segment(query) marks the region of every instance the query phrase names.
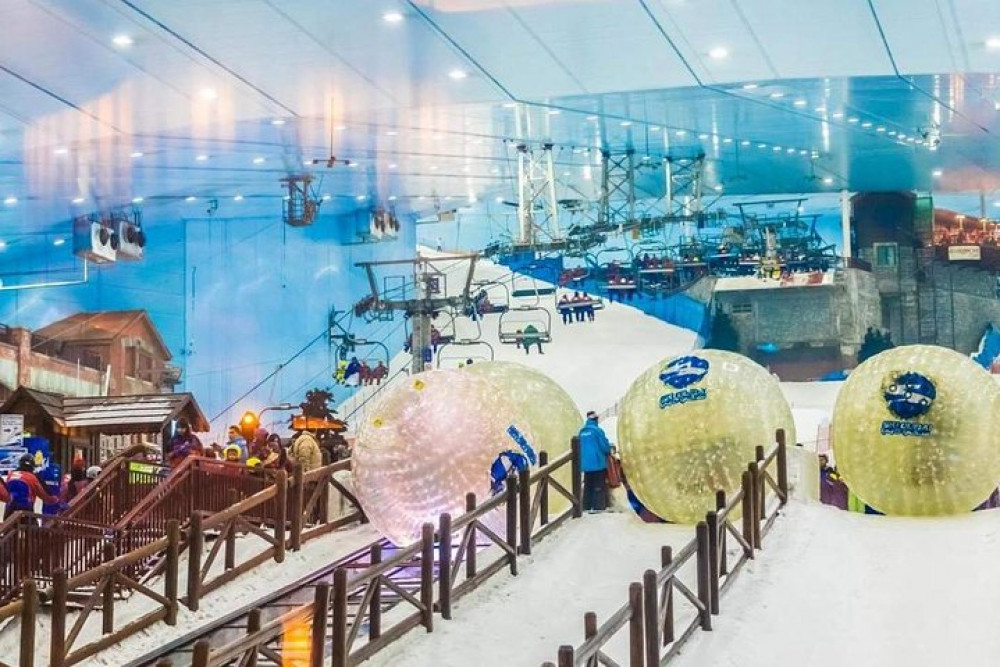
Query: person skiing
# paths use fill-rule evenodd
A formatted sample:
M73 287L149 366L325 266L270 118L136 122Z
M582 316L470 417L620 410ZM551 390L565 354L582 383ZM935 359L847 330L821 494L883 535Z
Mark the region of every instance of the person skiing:
M45 504L60 504L59 498L50 494L34 473L35 467L33 456L25 453L19 460L17 469L9 473L6 482L6 490L10 498L5 507L3 519L5 520L17 511L34 512L36 499L40 498Z
M589 411L586 416L586 421L579 433L581 468L584 477L583 508L590 513L603 512L607 506L607 457L612 453L612 446L603 430L598 424L598 417L595 412Z

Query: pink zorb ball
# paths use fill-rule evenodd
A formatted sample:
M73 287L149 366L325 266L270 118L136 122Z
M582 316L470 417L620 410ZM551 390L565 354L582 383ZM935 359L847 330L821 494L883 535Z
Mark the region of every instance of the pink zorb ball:
M534 439L527 427L519 422L510 401L488 379L456 369L428 371L407 379L390 389L361 425L353 453L354 477L358 498L374 527L396 545L408 545L420 539L422 525L427 522L437 525L440 514L447 512L456 518L465 512L467 493L475 493L478 505L485 502L500 489L493 484L497 461L509 468L511 459L521 456L527 461ZM486 518L486 524L498 532L504 529L503 511L496 511Z

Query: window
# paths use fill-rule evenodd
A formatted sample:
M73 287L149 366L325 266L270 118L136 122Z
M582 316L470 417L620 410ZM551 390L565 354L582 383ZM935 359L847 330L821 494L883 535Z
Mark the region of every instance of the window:
M895 268L898 263L898 244L894 243L874 243L875 259L875 263L876 267L885 268Z
M732 304L731 309L731 314L749 314L753 312L753 308L752 303L748 302L742 303L736 303Z

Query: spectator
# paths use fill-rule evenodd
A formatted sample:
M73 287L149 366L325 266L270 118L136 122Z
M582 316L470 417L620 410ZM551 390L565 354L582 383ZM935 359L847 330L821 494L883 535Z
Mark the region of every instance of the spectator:
M603 512L607 506L607 457L612 453L612 447L603 430L598 424L598 415L591 410L587 415L587 419L579 434L581 469L584 475L583 508L590 513Z
M538 329L533 324L529 324L524 329L521 341L527 356L530 352L531 346L537 344L539 354L544 354L542 347L542 343Z
M34 512L36 499L40 499L46 504L58 504L61 499L50 494L36 476L34 472L35 466L33 457L29 454L24 454L19 460L17 469L9 473L6 482L6 492L10 499L5 506L3 519L6 520L17 511Z
M295 438L289 450L289 459L295 464L302 466L303 473L307 473L322 466L323 462L321 449L317 440L313 434L307 431L302 431Z
M263 456L260 457L263 463L263 467L269 469L288 469L288 456L286 450L277 434L271 434L267 441Z
M240 462L246 461L249 457L249 447L238 426L232 424L228 430L228 439L226 445L223 449L223 458L228 460L225 450L230 446L234 445L238 447L241 453Z
M245 459L243 457L243 451L237 444L228 444L223 450L223 459L228 463L242 463Z
M62 490L61 498L63 502L68 503L77 496L84 490L91 480L87 477L87 470L82 461L74 461L74 464L69 475L68 475Z
M255 431L252 443L251 442L249 455L260 457L260 453L266 450L269 436L267 429L263 427L258 427Z
M572 305L568 296L564 294L560 299L558 303L558 311L564 325L571 323L573 319L572 314Z
M189 422L185 419L180 419L177 424L175 432L169 443L167 458L168 465L172 468L177 467L183 460L189 456L200 456L203 451L203 447L199 439L192 432Z

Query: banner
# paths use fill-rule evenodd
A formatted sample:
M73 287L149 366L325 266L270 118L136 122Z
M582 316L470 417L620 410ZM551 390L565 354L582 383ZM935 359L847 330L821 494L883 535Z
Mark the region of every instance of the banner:
M17 447L22 446L24 426L24 416L19 414L0 414L0 447Z
M977 261L981 260L981 246L948 246L948 259L951 261Z

